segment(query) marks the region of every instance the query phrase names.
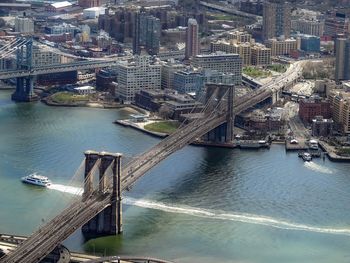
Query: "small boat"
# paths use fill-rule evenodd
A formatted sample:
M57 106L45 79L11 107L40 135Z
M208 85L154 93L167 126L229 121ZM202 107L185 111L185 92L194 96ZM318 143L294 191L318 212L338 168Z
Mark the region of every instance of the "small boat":
M304 161L311 161L312 159L312 157L310 153L306 152L302 153L302 156L301 156Z
M33 173L29 175L21 178L22 182L24 183L31 184L39 186L46 187L51 185L51 182L47 177L39 175L37 173Z

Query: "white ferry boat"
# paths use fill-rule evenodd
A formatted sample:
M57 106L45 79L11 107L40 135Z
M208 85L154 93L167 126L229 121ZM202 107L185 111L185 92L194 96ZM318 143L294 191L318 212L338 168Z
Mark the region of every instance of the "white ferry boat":
M35 185L40 186L46 187L51 185L51 182L47 177L39 175L35 173L34 173L27 176L21 178L22 182Z
M311 161L312 159L312 157L310 153L306 152L303 152L301 156L304 161Z

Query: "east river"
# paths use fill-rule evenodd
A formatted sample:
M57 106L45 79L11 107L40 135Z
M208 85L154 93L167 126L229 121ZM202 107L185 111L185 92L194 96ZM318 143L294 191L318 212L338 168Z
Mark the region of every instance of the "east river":
M123 212L124 232L121 236L99 238L85 242L79 230L63 243L70 249L98 254L112 254L152 256L180 262L277 262L338 262L350 262L350 164L336 163L319 159L306 164L293 153L286 153L283 146L273 145L270 150L248 151L195 147L187 147L168 158L142 178L129 192L125 193ZM114 119L126 117L129 113L124 110L110 110L86 108L71 108L49 107L40 103L21 104L10 101L10 91L0 91L0 232L27 235L44 223L66 205L80 196L72 194L78 185L79 178L70 180L83 160L83 151L90 149L124 153L128 159L156 144L159 140L130 129L113 124ZM49 177L54 184L51 190L21 184L20 177L36 172Z

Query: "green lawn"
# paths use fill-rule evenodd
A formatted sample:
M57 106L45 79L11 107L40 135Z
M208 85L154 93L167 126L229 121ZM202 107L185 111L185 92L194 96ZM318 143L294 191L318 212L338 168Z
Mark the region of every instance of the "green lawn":
M59 103L66 103L81 102L90 100L88 95L78 95L72 92L59 92L52 95L51 96L52 101Z
M343 149L338 149L337 152L338 155L345 156L350 156L350 148L341 148Z
M265 78L271 75L272 74L268 71L261 69L253 67L244 67L243 69L243 73L253 78Z
M179 127L179 123L178 122L170 121L160 121L162 122L157 122L145 125L144 128L144 129L155 132L164 133L169 134L173 132Z

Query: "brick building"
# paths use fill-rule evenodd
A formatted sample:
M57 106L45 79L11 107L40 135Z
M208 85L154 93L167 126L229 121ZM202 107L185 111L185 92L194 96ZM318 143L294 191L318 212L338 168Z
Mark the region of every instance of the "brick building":
M299 116L302 121L306 123L311 123L313 119L317 116L321 116L326 119L331 118L332 115L331 112L330 102L326 101L324 101L318 98L313 98L315 99L311 99L301 100L299 104Z

